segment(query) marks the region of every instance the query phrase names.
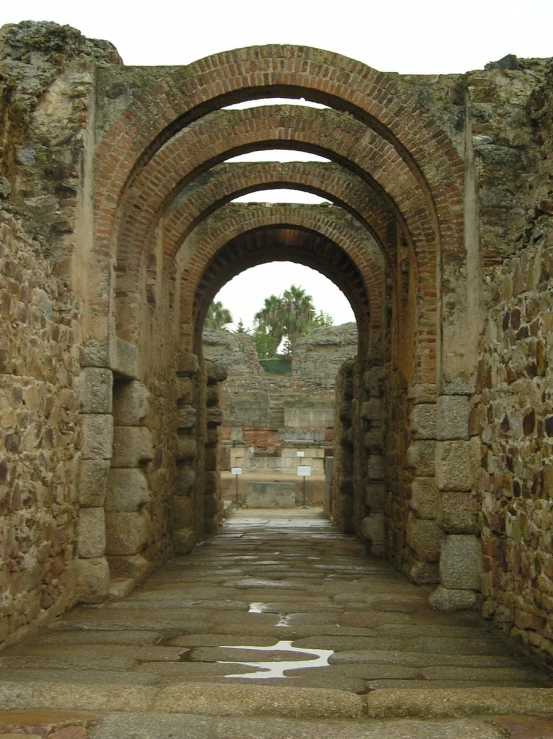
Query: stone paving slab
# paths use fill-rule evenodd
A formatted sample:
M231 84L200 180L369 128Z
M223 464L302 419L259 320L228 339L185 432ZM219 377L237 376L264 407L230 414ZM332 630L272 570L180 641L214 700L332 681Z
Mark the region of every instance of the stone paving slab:
M104 717L90 733L90 739L120 739L125 736L134 739L159 739L166 737L173 739L258 739L355 739L472 739L505 739L505 734L491 724L480 720L438 721L432 722L410 721L399 721L392 724L380 721L315 721L280 719L267 720L254 718L230 718L214 719L195 715L173 716L158 714L149 716L116 714Z
M100 738L105 714L140 714L147 724L151 713L163 714L168 727L190 723L185 736L234 737L392 737L504 737L507 729L489 719L464 721L464 716L545 712L553 676L518 654L474 612L447 614L432 611L427 604L428 588L416 588L383 560L368 557L361 542L334 533L329 523L313 517L313 512L275 517L248 511L231 520L224 535L212 538L188 557L176 557L123 602L74 609L42 635L0 653L0 708L69 708L98 712ZM328 666L307 667L308 655L298 653L298 670L287 650L272 654L273 665L281 665L282 679L238 661L271 662L268 650L279 642L292 642L291 648L330 651ZM537 691L538 701L519 700L518 693L502 692L492 706L477 697L508 689ZM270 723L257 721L257 714L271 715ZM135 736L131 718L130 728L118 736ZM304 717L307 710L311 722L285 716ZM336 722L334 717L348 715L348 721ZM463 721L440 721L461 716ZM233 713L242 718L220 718ZM172 711L181 723L173 724Z

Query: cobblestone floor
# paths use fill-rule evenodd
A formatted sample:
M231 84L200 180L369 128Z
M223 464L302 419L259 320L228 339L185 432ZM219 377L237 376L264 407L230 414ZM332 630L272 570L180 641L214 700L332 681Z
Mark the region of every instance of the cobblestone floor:
M412 585L385 561L368 557L361 542L338 533L317 511L296 509L289 511L238 511L226 524L221 534L206 541L190 556L173 559L124 601L99 606L78 607L38 637L0 653L0 708L18 714L0 713L0 734L21 733L67 739L131 736L139 739L151 737L339 737L553 737L552 721L532 714L553 713L552 677L521 655L475 613L441 614L427 607L428 589ZM37 709L70 710L71 714L20 713ZM521 713L527 717L490 717L485 715ZM406 710L405 690L412 696L412 707ZM482 707L483 695L491 696L489 707Z

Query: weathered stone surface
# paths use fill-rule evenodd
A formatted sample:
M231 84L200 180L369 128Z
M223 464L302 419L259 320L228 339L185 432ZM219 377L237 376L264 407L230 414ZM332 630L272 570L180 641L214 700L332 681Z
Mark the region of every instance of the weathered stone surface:
M118 512L110 511L106 512L106 554L111 555L132 555L137 553L146 546L151 530L151 520L148 512L143 509L137 512Z
M113 445L113 415L87 414L82 415L83 442L82 451L83 459L87 460L92 459L109 459L112 457Z
M79 489L79 501L81 506L86 507L95 507L104 505L106 482L110 464L110 460L98 459L91 459L89 460L82 460L80 466Z
M464 440L468 439L469 402L467 396L457 395L443 395L438 397L437 406L437 439L444 440L459 439Z
M112 467L119 468L127 468L138 467L153 459L154 454L150 429L144 427L116 426L114 430Z
M460 493L450 492L442 492L440 498L440 505L438 521L440 526L445 533L460 534L473 534L477 532L477 529L472 511L472 500L471 495L465 492Z
M417 559L426 562L436 562L440 557L440 552L442 544L443 533L437 525L435 521L416 518L413 514L410 514L407 527L407 542L415 553Z
M436 439L437 423L436 425L437 410L435 404L416 404L410 414L410 425L415 438L422 439Z
M179 465L177 468L177 472L175 490L175 494L184 496L189 495L196 481L196 471L191 467L183 465Z
M134 555L120 556L110 555L109 562L110 571L113 577L118 578L141 578L147 573L150 566L148 560L138 554Z
M441 584L446 588L459 590L466 589L480 590L481 586L482 566L482 547L480 539L475 536L467 535L456 535L452 534L444 537L440 562L440 568Z
M195 375L199 372L200 366L197 356L193 354L182 354L179 358L177 368L177 375L184 377L190 377Z
M417 513L417 517L423 519L434 519L438 516L439 508L440 494L436 485L435 478L431 477L415 477L412 483L412 491L410 503L410 507Z
M459 590L446 588L439 584L437 589L429 596L429 605L434 609L447 612L454 612L468 609L473 607L476 603L477 595L474 590Z
M112 372L108 369L92 367L87 367L82 370L78 378L78 385L81 408L81 412L89 414L108 414L112 412Z
M79 513L78 538L78 556L84 558L96 558L103 557L105 550L105 520L103 508L82 508Z
M115 356L113 359L113 370L119 374L131 379L138 379L139 373L139 357L138 346L117 336L115 346Z
M265 482L248 483L247 492L247 506L254 508L292 508L296 505L295 483Z
M196 455L197 451L197 444L195 439L190 437L178 437L177 460L181 461L184 460L193 460Z
M150 498L146 476L141 468L112 468L109 472L107 480L105 504L106 510L113 511L127 512L136 511L148 504Z
M185 528L193 525L194 517L194 502L190 497L174 496L173 499L174 524L177 529Z
M408 463L413 469L414 474L422 477L427 476L429 477L434 475L435 469L436 441L418 440L412 442L408 448L407 457Z
M98 603L103 601L106 597L108 593L110 575L107 561L104 556L93 559L79 559L76 564L77 572L77 597L79 602L86 603Z
M176 530L174 534L174 543L175 553L180 554L188 554L195 546L197 538L193 528L188 527Z
M362 535L370 544L370 549L371 553L377 556L382 556L385 551L386 527L386 522L384 514L375 512L362 520Z
M197 412L195 407L191 405L185 405L179 407L178 412L178 425L179 429L185 429L187 430L192 429L196 426L197 420Z
M441 490L452 491L467 491L471 490L474 472L471 466L470 448L471 450L470 442L466 441L439 441L436 447L436 477L438 486Z
M116 426L135 426L140 425L147 415L150 407L150 394L147 388L138 381L118 382L114 396L113 409L114 421Z

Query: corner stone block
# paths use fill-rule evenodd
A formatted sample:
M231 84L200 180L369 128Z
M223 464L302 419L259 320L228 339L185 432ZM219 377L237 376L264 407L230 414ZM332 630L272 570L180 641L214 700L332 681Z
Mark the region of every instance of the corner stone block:
M384 513L376 513L362 520L362 535L370 544L370 554L377 556L385 556L386 529L386 525Z
M184 354L179 358L176 372L179 377L191 377L195 375L199 372L200 367L197 355L189 353L190 354Z
M176 554L188 554L195 547L196 539L193 528L184 528L174 532L174 548Z
M207 412L207 425L213 427L222 425L224 419L222 410L217 408L209 408Z
M206 360L206 368L208 383L210 384L215 383L222 382L226 380L228 376L227 368L223 363L213 360Z
M124 340L117 337L115 347L116 351L116 355L113 360L113 369L120 374L131 379L137 379L139 375L139 368L138 349L136 345L130 342Z
M445 492L441 494L440 503L439 525L445 533L460 534L475 534L477 531L472 512L472 499L470 493L464 492Z
M113 577L122 578L142 578L149 570L150 564L145 558L138 554L137 555L121 556L110 556L109 561L110 572Z
M110 573L107 561L105 557L100 557L93 559L80 559L76 561L77 598L77 602L91 604L103 602L107 597L109 589Z
M189 404L192 400L193 394L193 384L191 379L187 377L180 377L180 376L176 378L176 382L177 402L185 403Z
M191 460L195 458L197 451L197 444L195 438L185 437L178 437L176 459L180 461L181 460Z
M144 548L147 543L151 529L151 520L148 511L143 510L138 512L106 512L106 554L111 555L134 555Z
M411 429L415 438L420 439L436 439L436 405L432 404L417 404L412 410L410 416L410 421Z
M438 563L421 562L415 561L411 567L409 575L413 582L418 585L440 583L439 568Z
M81 414L81 419L83 434L83 445L82 452L84 460L95 459L110 459L112 456L113 442L113 416L105 414L100 415L94 414Z
M146 477L141 468L112 468L109 472L107 481L105 506L106 510L124 512L129 512L136 511L145 506L150 500L148 485Z
M195 407L191 405L178 406L178 429L189 430L193 429L196 425L197 421L197 412Z
M368 459L367 468L368 475L369 479L374 480L382 480L384 477L384 460L383 456L375 454L371 454Z
M173 504L174 524L176 529L182 529L193 524L194 516L194 508L192 499L187 497L177 496L173 496Z
M482 551L480 539L475 536L467 535L445 535L440 560L440 574L442 586L452 590L468 590L481 591L482 564Z
M410 513L407 524L407 542L415 554L418 560L424 562L437 562L440 557L440 550L442 545L443 533L434 521L419 519Z
M408 449L407 456L408 463L412 468L415 475L422 477L429 477L434 476L435 472L436 442L425 440L416 440L411 443Z
M437 396L437 389L435 384L426 383L420 383L409 387L408 394L409 399L415 404L432 404L436 402Z
M92 459L90 460L82 460L80 467L79 490L79 502L82 507L99 507L104 505L105 497L106 483L110 464L109 460L99 459Z
M429 606L434 609L445 612L452 612L470 609L475 605L477 598L475 591L471 590L457 590L445 588L440 585L429 597Z
M145 427L116 426L114 430L113 452L112 467L123 468L137 467L153 459L154 455L150 430Z
M439 396L437 403L437 439L442 440L456 439L463 440L468 440L469 405L468 398L464 396Z
M133 381L119 384L118 391L115 398L113 412L115 424L118 426L138 426L147 415L149 410L150 394L147 388L138 381Z
M365 499L366 505L370 507L372 512L384 511L384 509L386 494L386 486L381 483L371 482L367 484Z
M105 522L104 509L99 507L97 508L82 508L79 512L78 537L78 556L85 559L98 558L103 556L105 552Z
M381 366L373 366L363 374L363 384L370 396L377 397L381 395L382 389L381 391L382 380L384 376L384 368Z
M436 519L439 511L439 504L440 494L437 488L434 476L429 478L421 477L419 478L414 478L412 482L412 491L410 503L411 510L416 511L418 519Z
M378 397L375 397L361 404L361 414L362 418L368 421L382 421L384 417L384 407L382 399Z
M89 338L81 345L80 358L81 367L89 367L108 368L109 364L108 349L107 344L101 344L94 339Z
M196 473L194 469L188 466L178 465L175 483L175 494L179 496L186 496L190 495L196 480Z
M369 431L364 435L363 443L365 448L369 450L376 451L382 451L383 446L384 442L384 429L381 425L380 427L371 427Z
M472 486L473 472L471 468L471 446L469 441L441 441L437 443L436 452L436 474L438 487L442 490L449 491L470 491Z
M88 367L83 369L78 377L76 382L79 394L81 409L81 413L92 414L110 414L112 411L112 388L113 376L111 370L103 368Z

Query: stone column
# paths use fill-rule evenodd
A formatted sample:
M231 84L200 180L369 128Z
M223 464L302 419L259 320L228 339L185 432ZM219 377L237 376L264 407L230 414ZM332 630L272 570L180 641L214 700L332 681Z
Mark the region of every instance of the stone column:
M81 422L83 437L79 485L79 500L80 506L78 526L77 602L92 603L101 602L107 596L109 588L109 569L105 554L105 528L104 509L106 482L112 454L113 438L112 393L112 372L104 367L84 366L78 380L81 411ZM84 355L83 363L94 364L94 355Z
M147 545L151 529L151 523L149 511L150 495L144 467L153 457L151 433L142 423L149 410L150 394L146 387L136 380L118 380L114 386L114 448L106 488L106 527L108 559L112 578L131 578L136 581L144 577L148 571L149 563L142 553Z
M354 529L353 518L354 499L353 478L353 439L352 416L353 382L354 360L348 360L341 367L337 375L335 397L335 423L334 427L335 439L335 451L333 493L333 511L334 519L339 529L345 533L353 533Z
M384 556L386 552L386 528L384 508L385 502L384 457L383 435L384 431L384 407L382 393L382 384L384 369L380 366L374 366L365 372L363 378L364 390L369 399L361 404L361 416L365 426L363 442L366 458L366 477L364 502L365 506L365 515L362 520L361 531L362 535L369 543L371 555Z
M481 544L472 512L472 496L476 475L480 465L478 436L470 441L468 428L469 404L467 395L443 395L438 398L437 415L436 477L440 495L440 526L445 535L440 558L440 585L430 597L430 605L438 610L453 611L473 607L481 590L482 560Z
M432 384L418 384L410 387L409 396L411 407L409 422L411 439L407 454L411 475L411 494L407 524L407 542L412 556L409 572L411 579L418 584L439 582L438 564L443 537L443 533L438 525L439 493L436 483L435 470L436 438L436 387Z
M196 543L200 535L195 508L197 501L197 472L196 468L198 421L198 377L200 368L197 355L185 354L180 357L177 369L177 396L178 412L176 476L173 499L174 525L174 547L177 554L188 554Z
M218 452L219 434L218 427L223 423L223 412L220 407L220 385L227 377L226 368L218 362L207 360L206 365L207 386L206 393L206 399L207 413L206 417L207 431L205 444L204 481L204 532L209 533L217 533L223 515L223 505L220 478L218 467Z

